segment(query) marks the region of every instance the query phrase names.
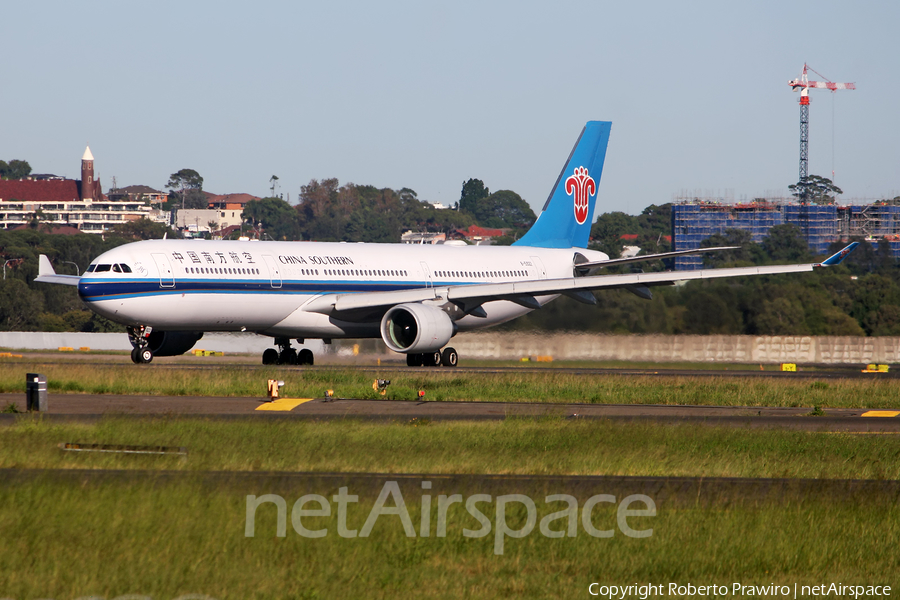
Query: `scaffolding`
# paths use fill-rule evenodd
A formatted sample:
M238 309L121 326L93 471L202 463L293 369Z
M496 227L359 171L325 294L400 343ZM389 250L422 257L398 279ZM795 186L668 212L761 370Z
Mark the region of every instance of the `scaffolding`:
M716 198L678 198L672 208L672 229L673 251L699 249L703 241L716 234L723 234L730 228L749 232L752 242L761 243L772 227L782 224L793 224L798 226L811 251L818 255L828 254L831 244L860 238L875 242L882 239L889 243L893 258L900 258L900 207L883 202L842 206L801 204L790 202L783 198L763 199L731 204ZM676 270L692 270L702 268L703 258L699 256L676 257L675 266Z

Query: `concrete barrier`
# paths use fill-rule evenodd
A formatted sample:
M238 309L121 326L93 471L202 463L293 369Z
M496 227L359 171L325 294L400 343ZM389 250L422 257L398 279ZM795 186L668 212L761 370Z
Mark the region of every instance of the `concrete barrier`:
M550 356L554 361L584 360L651 362L688 362L837 364L900 363L900 337L785 336L609 335L574 333L539 334L489 331L459 334L450 342L463 358L518 360L524 357ZM60 347L88 347L95 350L131 350L125 333L82 333L0 332L0 348L56 351ZM256 354L274 346L274 339L249 333L206 333L195 347L209 351ZM334 346L325 346L320 340L309 340L304 346L318 354L326 353L352 357L352 346L358 345L360 354L397 357L379 340L335 340Z
M591 360L653 362L690 362L843 364L890 363L900 362L900 338L896 337L798 336L603 335L574 333L538 334L486 332L459 334L451 342L462 357L507 360L533 356L550 355L555 360Z
M42 332L0 332L0 348L57 351L61 348L79 348L86 347L92 350L112 350L131 351L131 346L127 334L121 333ZM275 346L273 338L249 333L207 333L196 343L195 348L216 352L261 354L265 349ZM315 352L321 352L324 344L319 340L309 340L303 347L309 348Z

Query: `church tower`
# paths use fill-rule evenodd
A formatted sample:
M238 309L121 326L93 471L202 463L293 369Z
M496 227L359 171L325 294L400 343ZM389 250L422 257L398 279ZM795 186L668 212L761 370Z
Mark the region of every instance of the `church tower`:
M94 174L94 159L90 150L88 145L82 158L81 179L81 196L83 201L97 200L94 197L94 183L95 179Z

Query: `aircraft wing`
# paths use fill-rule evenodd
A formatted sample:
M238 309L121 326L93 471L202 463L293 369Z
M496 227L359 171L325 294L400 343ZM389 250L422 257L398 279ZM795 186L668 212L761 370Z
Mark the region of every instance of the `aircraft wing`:
M529 308L540 308L535 296L565 294L589 302L583 294L595 290L619 288L641 288L646 286L665 285L687 280L793 273L811 271L815 268L836 265L859 244L855 242L820 263L763 266L641 273L617 274L512 282L450 286L381 292L350 294L333 294L317 297L303 306L302 310L329 315L337 313L349 313L388 307L403 303L433 300L444 300L460 305L473 314L483 303L495 300L508 300Z
M56 274L47 256L45 255L39 255L39 275L33 280L38 282L59 284L77 286L80 280L80 276L64 275Z

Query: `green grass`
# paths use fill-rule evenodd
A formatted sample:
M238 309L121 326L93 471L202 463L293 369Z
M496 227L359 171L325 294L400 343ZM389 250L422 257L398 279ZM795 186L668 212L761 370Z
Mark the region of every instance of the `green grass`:
M167 600L186 593L203 593L218 599L349 598L584 598L591 582L626 585L634 582L743 584L898 584L896 549L900 536L900 507L886 500L873 500L864 507L822 498L795 503L707 508L659 508L658 516L631 523L642 529L653 527L651 538L631 539L617 532L610 539L590 538L580 528L575 538L549 539L534 531L523 539L506 539L503 555L493 553L493 533L480 539L462 537L461 529L479 526L463 509L450 511L447 538L406 537L397 517L381 516L370 537L348 539L336 535L335 517L304 520L308 528L327 528L329 534L317 540L299 536L289 525L286 537L275 537L274 507L259 508L254 538L244 537L246 494L280 493L281 489L223 489L191 483L121 482L72 486L48 480L0 487L0 538L4 551L0 594L12 598L74 598L91 594L109 598L122 594L144 594ZM350 528L359 530L372 504L361 498L347 521ZM614 527L614 516L603 511L594 514L596 525ZM419 524L419 506L410 502L411 522ZM522 514L508 516L511 527L522 527ZM284 493L289 507L299 495ZM311 490L329 496L334 490Z
M900 479L900 446L894 436L837 434L599 421L574 421L556 418L507 420L499 422L450 422L381 424L349 420L320 422L269 420L210 421L186 418L106 419L97 424L66 424L22 416L15 425L0 429L0 468L165 469L211 471L307 471L330 472L523 474ZM57 448L58 443L141 445L187 447L188 458L64 452Z
M307 369L223 364L214 369L198 369L183 365L101 365L73 361L69 363L32 363L0 364L0 392L24 392L24 376L27 371L46 374L50 393L134 394L255 397L264 396L266 379L285 380L283 395L295 397L322 397L327 389L333 389L338 398L376 398L371 382L377 377L392 380L386 399L415 399L417 390L425 390L428 400L517 402L576 403L808 407L837 408L893 408L900 405L900 379L834 379L826 382L806 379L754 379L706 377L605 375L583 375L555 371L484 373L386 367L376 373L362 372L351 368Z
M588 584L683 583L816 585L831 582L898 585L896 548L900 540L900 505L883 495L854 500L814 496L722 504L660 503L656 517L637 517L628 522L637 529L654 529L648 539L629 538L616 531L612 538L590 538L579 524L575 538L549 539L536 530L522 539L506 538L503 555L494 554L494 530L485 538L464 538L461 529L479 526L460 504L450 510L446 537L407 537L396 516L381 516L370 537L344 538L336 534L336 504L330 517L306 518L303 525L329 531L322 539L303 538L293 530L289 513L286 537L277 537L274 506L258 508L255 537L245 537L246 495L281 494L289 510L302 493L330 496L337 492L327 483L313 489L274 479L205 478L208 471L322 471L449 474L464 473L735 476L740 477L900 478L900 448L892 436L860 436L547 418L468 423L422 422L379 424L349 420L323 422L256 420L219 421L187 418L105 419L95 424L58 423L27 414L0 431L0 467L49 469L33 477L4 482L0 490L0 597L69 599L90 595L111 598L124 594L143 594L166 600L192 592L220 599L345 598L586 598ZM60 442L186 446L187 458L66 453L56 447ZM349 513L348 527L360 530L374 501L372 490L357 489L350 474L349 493L361 496ZM95 479L73 472L74 480L63 481L51 469L140 469L139 476ZM531 494L527 479L515 493L529 493L538 506L538 519L563 507L546 503L543 494ZM602 529L615 528L614 504L597 508L593 522ZM420 496L403 492L415 528L420 522ZM522 511L512 511L507 519L513 529L525 524ZM494 523L494 504L481 506ZM156 479L146 471L160 470L166 478ZM543 493L571 493L564 488Z

